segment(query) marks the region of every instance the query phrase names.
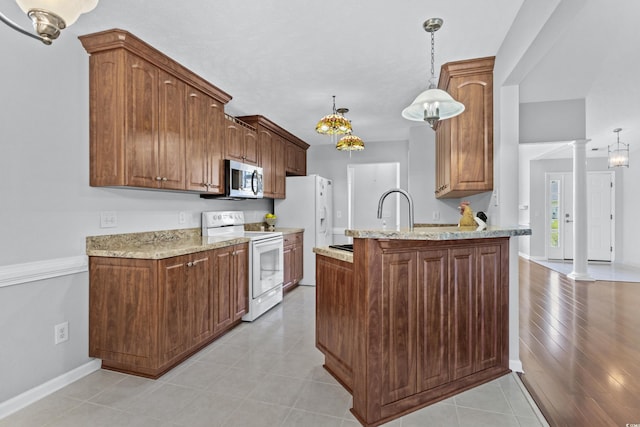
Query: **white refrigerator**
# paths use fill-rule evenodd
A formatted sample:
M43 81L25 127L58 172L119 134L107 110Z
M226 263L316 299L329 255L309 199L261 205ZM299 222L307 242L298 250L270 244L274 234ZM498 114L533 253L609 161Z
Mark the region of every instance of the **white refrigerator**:
M332 181L317 175L286 177L286 199L278 199L273 203L278 227L304 228L303 255L303 277L299 284L315 286L315 255L312 250L315 247L321 247L333 244L332 198L333 196Z

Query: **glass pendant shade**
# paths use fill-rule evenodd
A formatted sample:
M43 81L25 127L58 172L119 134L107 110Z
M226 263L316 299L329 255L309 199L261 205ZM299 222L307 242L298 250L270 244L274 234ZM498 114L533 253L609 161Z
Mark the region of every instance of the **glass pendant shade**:
M629 167L629 145L624 143L620 142L619 137L619 132L623 129L617 128L613 130L617 135L617 142L608 146L608 168L623 167Z
M25 13L29 14L33 11L40 11L52 13L56 15L64 21L65 26L70 26L76 21L81 14L88 12L94 9L98 3L98 0L16 0L17 4ZM64 26L60 29L66 28Z
M448 119L456 116L464 112L465 106L451 97L446 91L435 88L429 88L418 95L412 103L402 111L402 116L406 119L416 121L427 121L432 127L440 120Z
M317 123L316 128L316 132L321 134L332 135L348 134L351 130L351 124L344 116L334 113L329 115L325 116Z
M362 139L354 135L348 135L341 138L336 145L336 149L340 151L361 151L365 149L364 143Z

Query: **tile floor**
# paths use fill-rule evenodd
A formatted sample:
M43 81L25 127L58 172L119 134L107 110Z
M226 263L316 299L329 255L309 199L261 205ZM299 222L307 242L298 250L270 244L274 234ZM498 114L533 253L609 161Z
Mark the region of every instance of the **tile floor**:
M97 371L18 412L0 421L0 427L68 427L129 426L133 427L264 426L343 427L360 425L350 413L350 395L322 368L323 356L314 347L315 289L310 287L300 287L287 294L284 302L252 323L243 323L156 381L104 370ZM388 423L390 427L435 426L541 426L546 424L515 375L511 374Z

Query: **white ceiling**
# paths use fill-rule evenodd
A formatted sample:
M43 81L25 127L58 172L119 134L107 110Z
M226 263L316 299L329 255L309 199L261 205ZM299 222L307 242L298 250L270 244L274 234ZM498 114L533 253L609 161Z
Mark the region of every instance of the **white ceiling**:
M601 100L611 98L607 92L613 65L616 79L637 78L638 61L640 2L625 0L403 0L391 3L387 0L349 1L331 0L250 0L182 1L154 0L101 0L96 9L83 16L54 43L68 43L78 35L114 28L122 28L134 34L233 96L226 109L232 115L262 114L312 145L331 143L328 138L314 133L315 122L331 111L331 95L337 95L337 107L347 107L356 133L367 142L407 140L410 127L422 124L403 119L399 114L428 83L430 59L430 36L421 28L424 20L431 17L443 17L444 25L436 34L436 75L444 62L497 54L521 7L553 11L522 63L530 61L519 80L521 103L582 98L594 93L594 101L587 100L587 136L605 145L612 140L611 131L614 127L631 128L624 136L640 137L640 132L633 129L640 114L640 86L623 85L615 95L625 100L622 106ZM25 26L30 25L12 0L1 0L0 6L5 14ZM530 21L520 19L519 25L527 25Z

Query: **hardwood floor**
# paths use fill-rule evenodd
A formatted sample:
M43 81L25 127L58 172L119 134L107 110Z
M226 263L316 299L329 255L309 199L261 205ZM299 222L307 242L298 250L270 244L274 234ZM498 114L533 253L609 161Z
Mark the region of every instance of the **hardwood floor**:
M520 356L524 369L522 380L551 426L622 426L640 423L640 283L598 281L594 282L574 282L563 275L533 262L520 258Z

